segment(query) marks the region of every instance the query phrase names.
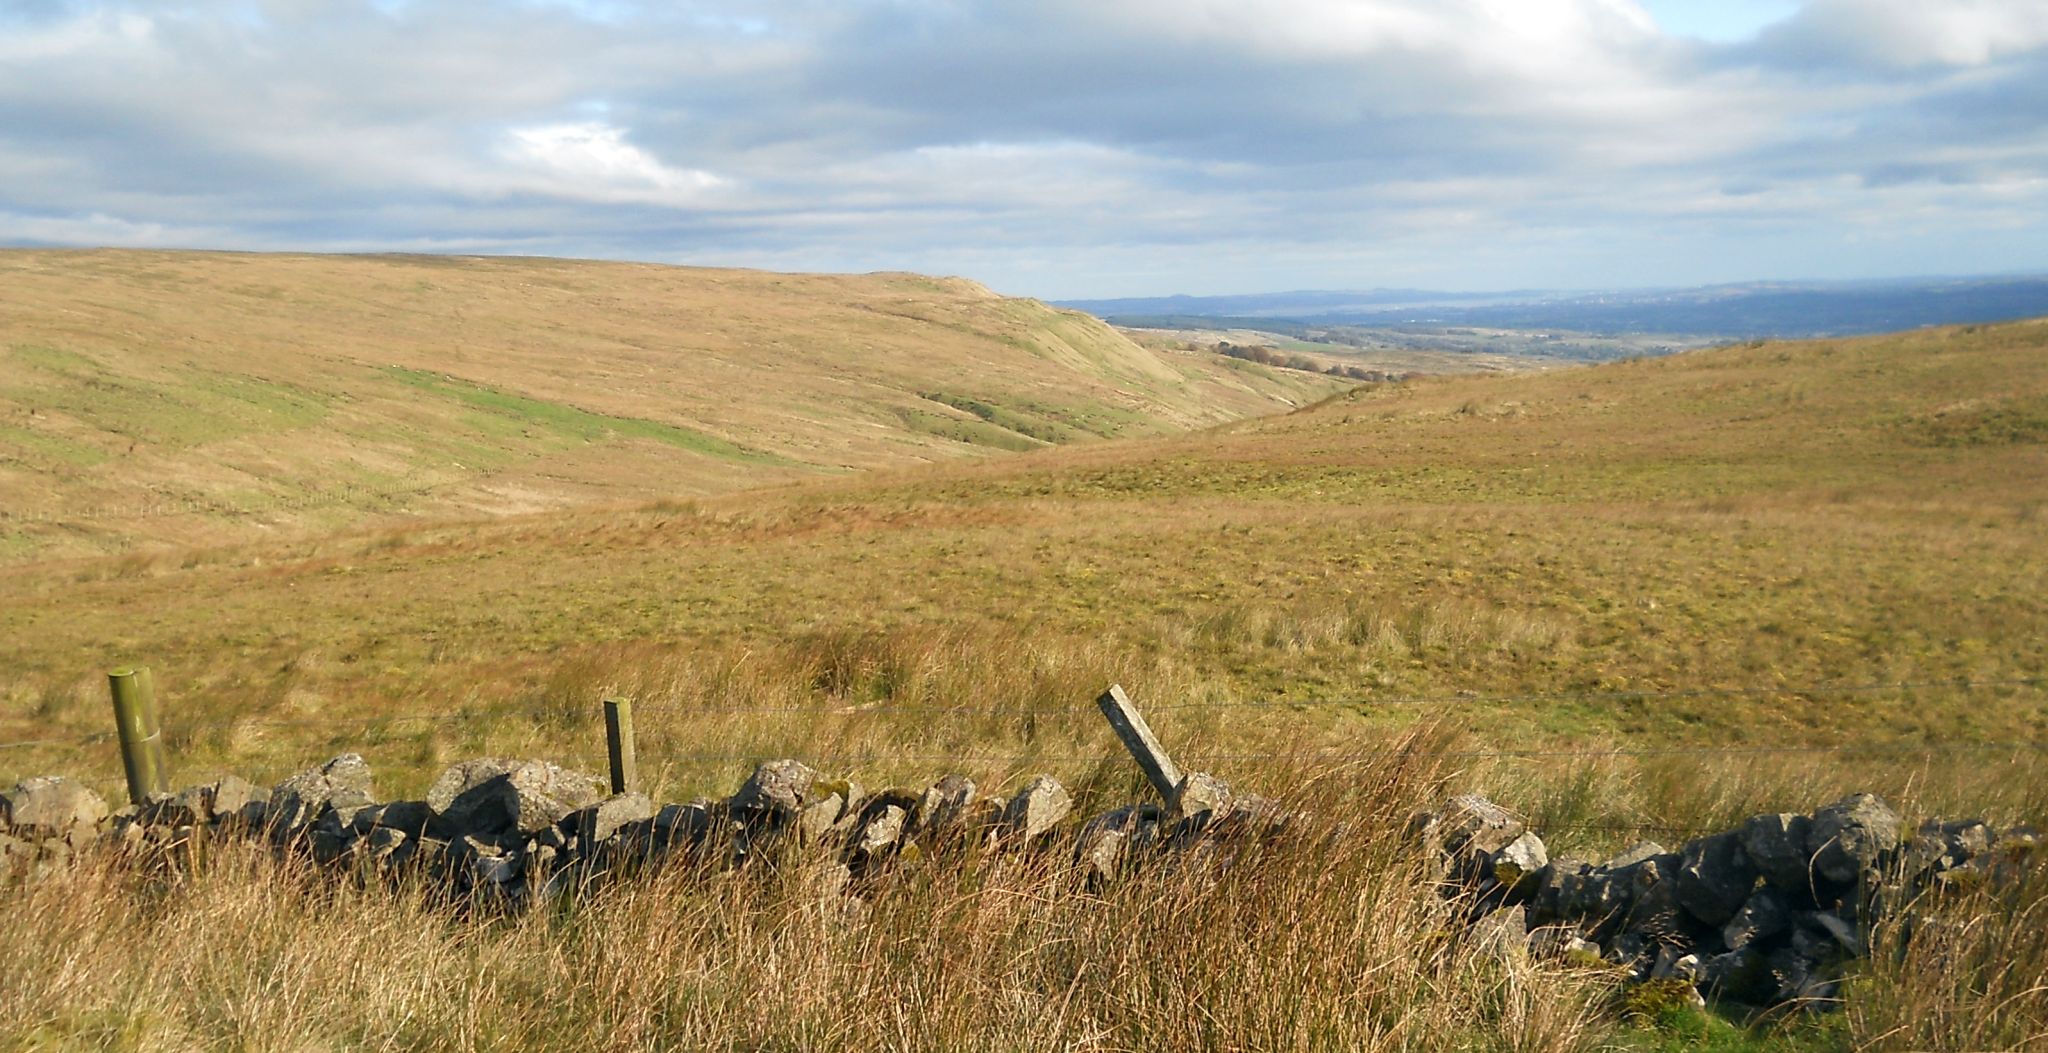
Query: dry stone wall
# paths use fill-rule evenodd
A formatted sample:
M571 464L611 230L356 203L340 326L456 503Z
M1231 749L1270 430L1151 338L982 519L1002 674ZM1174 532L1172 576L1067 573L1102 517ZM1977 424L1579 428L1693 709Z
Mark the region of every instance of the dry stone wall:
M1928 820L1908 837L1899 815L1876 794L1849 795L1810 814L1765 814L1751 817L1736 828L1687 841L1674 850L1654 842L1640 842L1604 862L1550 857L1542 840L1506 811L1481 796L1463 795L1411 818L1411 830L1426 846L1446 894L1464 899L1475 922L1513 934L1535 952L1598 959L1625 970L1632 981L1687 980L1701 1002L1710 997L1755 1005L1822 1004L1835 1000L1846 964L1868 953L1870 925L1931 888L2016 878L2021 868L2040 865L2038 833L2028 826L1999 831L1978 820Z
M174 852L219 837L255 838L357 874L423 875L458 897L514 910L612 870L675 863L726 869L799 857L823 865L818 882L835 895L883 869L965 841L993 850L1068 851L1087 883L1100 887L1147 859L1298 835L1343 836L1343 823L1314 822L1199 771L1184 776L1163 804L1134 803L1076 822L1070 792L1051 776L1037 775L1011 796L986 796L965 776L948 775L925 789L869 790L789 759L763 763L729 799L660 804L638 793L608 794L599 777L536 760L478 759L447 768L421 800L379 801L369 764L346 753L266 789L232 776L116 810L75 779L29 778L0 796L0 882L36 879L91 850ZM1698 994L1753 1004L1822 1003L1834 997L1845 964L1867 953L1871 923L1926 890L1968 881L2003 881L2040 862L2032 828L1994 829L1980 821L1929 820L1907 837L1898 814L1876 795L1855 794L1808 814L1767 814L1673 848L1644 841L1603 862L1551 857L1542 838L1505 809L1477 795L1458 796L1412 818L1409 829L1440 886L1505 952L1603 960L1635 980L1682 981Z

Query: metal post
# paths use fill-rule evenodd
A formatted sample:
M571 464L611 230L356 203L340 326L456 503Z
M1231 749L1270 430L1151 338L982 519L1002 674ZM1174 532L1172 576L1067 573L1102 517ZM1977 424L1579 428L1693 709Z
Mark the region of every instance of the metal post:
M136 805L144 804L152 793L168 793L168 770L161 738L161 730L154 707L153 679L147 667L116 669L109 674L110 689L130 799Z
M637 781L637 771L630 701L622 698L608 698L603 700L610 768L610 787L613 794L633 792Z

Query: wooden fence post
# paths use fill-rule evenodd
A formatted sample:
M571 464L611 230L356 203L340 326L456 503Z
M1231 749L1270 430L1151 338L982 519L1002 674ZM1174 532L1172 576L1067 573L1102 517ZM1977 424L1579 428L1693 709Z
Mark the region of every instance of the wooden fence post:
M144 804L151 793L168 793L168 770L161 738L161 730L154 707L153 679L147 667L119 668L109 674L110 688L130 800L137 805Z
M1098 707L1151 783L1163 799L1169 799L1182 780L1182 774L1158 741L1140 713L1119 685L1112 685L1097 701Z
M610 789L613 794L634 792L637 781L637 770L630 701L622 698L603 699L610 770Z

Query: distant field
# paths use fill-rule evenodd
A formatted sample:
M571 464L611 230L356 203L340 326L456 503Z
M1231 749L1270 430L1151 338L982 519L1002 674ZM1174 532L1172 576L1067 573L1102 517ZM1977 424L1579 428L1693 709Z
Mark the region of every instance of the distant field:
M1439 349L1360 340L1351 344L1325 339L1305 339L1287 332L1253 328L1146 328L1122 327L1122 331L1142 345L1164 349L1211 348L1222 342L1302 354L1324 366L1352 366L1394 374L1420 373L1441 375L1496 372L1523 372L1558 367L1561 362L1536 356L1469 349Z
M705 495L853 470L970 458L1114 436L1158 434L1293 408L1342 388L1335 380L1142 349L1091 317L997 296L967 281L901 275L811 276L537 259L6 250L0 262L0 561L320 532L413 515L496 514L677 495Z

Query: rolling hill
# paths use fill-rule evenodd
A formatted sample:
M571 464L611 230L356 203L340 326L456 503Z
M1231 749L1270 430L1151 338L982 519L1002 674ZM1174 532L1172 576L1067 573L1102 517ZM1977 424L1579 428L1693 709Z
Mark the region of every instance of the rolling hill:
M1812 343L1754 345L1532 375L1435 378L1359 389L1298 412L1183 435L1072 446L1025 456L872 472L696 501L588 508L0 569L0 738L101 729L106 701L94 671L125 660L152 662L187 719L228 725L178 740L192 762L276 756L282 764L352 740L362 720L471 706L499 717L460 727L398 725L379 733L426 768L455 749L552 747L601 692L628 691L652 705L646 733L671 746L780 751L835 743L908 755L1059 750L1097 737L1095 721L1043 726L1014 707L1091 698L1089 685L1120 679L1141 699L1262 701L1254 721L1171 712L1157 721L1168 733L1221 748L1339 740L1436 711L1374 699L1491 698L1451 710L1494 742L1854 742L2048 737L2048 692L2020 685L1982 694L1932 687L1846 701L1808 686L2033 678L2048 660L2048 322ZM889 716L888 703L958 708L956 717ZM717 716L756 705L793 717ZM0 763L33 767L32 750Z
M405 515L503 514L601 501L704 495L840 472L1027 450L1112 436L1158 434L1288 409L1340 389L1327 379L1139 347L1091 317L996 295L968 281L903 275L812 276L543 259L270 255L117 251L0 251L0 561L122 550L136 543L189 544L338 528Z

